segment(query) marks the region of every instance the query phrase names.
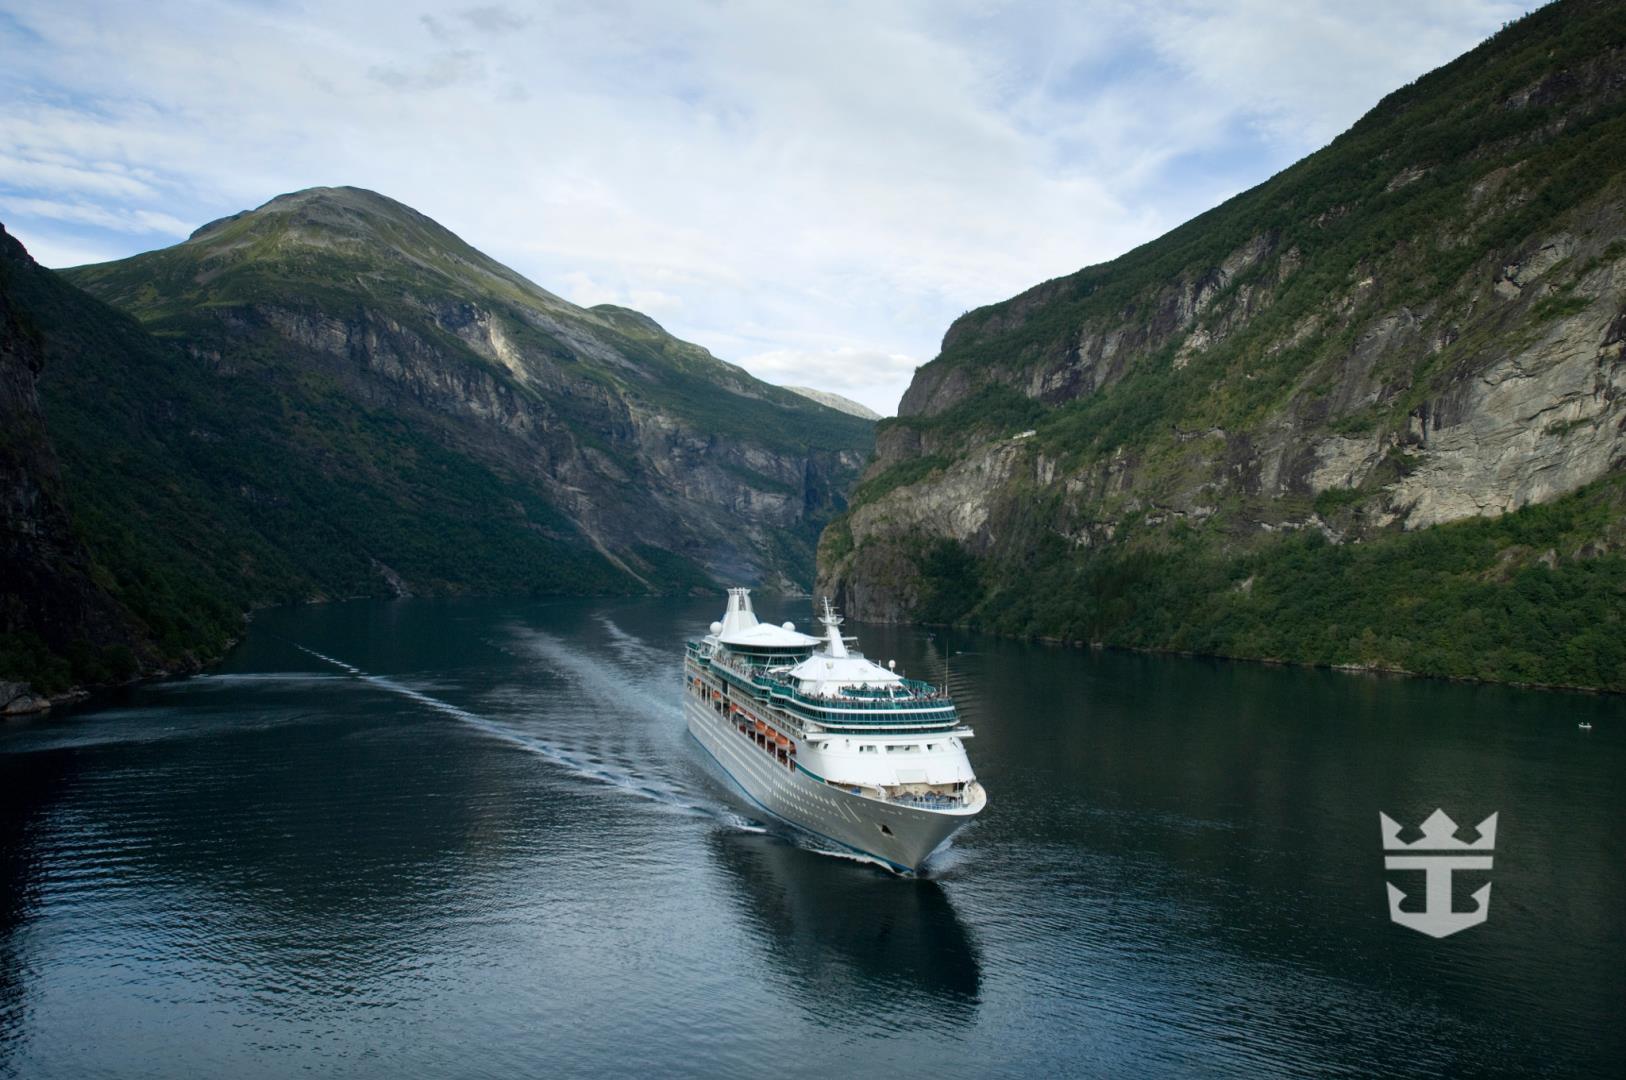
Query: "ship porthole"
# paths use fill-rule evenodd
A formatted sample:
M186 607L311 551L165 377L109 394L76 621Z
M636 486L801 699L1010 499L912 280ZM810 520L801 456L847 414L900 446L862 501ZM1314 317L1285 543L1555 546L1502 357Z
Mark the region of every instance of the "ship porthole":
M892 836L894 835L891 829L885 824L879 824L878 827L881 833L888 836Z

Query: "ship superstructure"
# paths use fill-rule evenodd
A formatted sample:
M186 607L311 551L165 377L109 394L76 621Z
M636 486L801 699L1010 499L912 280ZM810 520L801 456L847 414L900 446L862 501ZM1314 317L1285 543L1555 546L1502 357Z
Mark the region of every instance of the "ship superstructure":
M908 678L863 656L840 631L842 620L825 601L820 638L756 619L747 589L732 588L723 617L706 636L687 644L685 660L685 713L690 731L753 801L790 823L903 871L915 872L932 852L986 806L986 794L975 777L963 745L973 732L961 724L947 690Z

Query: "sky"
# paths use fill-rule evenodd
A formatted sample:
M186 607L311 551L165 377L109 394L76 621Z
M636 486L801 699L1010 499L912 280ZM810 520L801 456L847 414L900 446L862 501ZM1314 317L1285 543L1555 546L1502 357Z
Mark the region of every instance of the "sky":
M104 261L180 242L198 225L304 187L347 184L373 189L413 206L551 291L580 304L622 303L768 381L834 390L887 415L958 314L1131 249L1281 170L1342 132L1384 95L1462 53L1535 5L1525 0L1216 0L1003 2L963 0L443 4L385 2L0 0L0 220L47 267Z

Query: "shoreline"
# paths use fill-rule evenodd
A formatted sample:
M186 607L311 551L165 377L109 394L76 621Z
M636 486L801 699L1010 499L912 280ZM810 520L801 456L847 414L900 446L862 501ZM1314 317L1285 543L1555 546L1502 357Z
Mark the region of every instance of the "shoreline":
M905 623L899 625L972 631L1011 641L1032 641L1054 646L1094 651L1114 651L1147 655L1213 660L1308 670L1336 671L1348 675L1362 675L1431 680L1514 689L1586 694L1597 696L1624 696L1626 690L1608 687L1586 686L1557 683L1522 682L1425 672L1395 667L1355 663L1329 664L1270 657L1245 656L1177 649L1092 642L1049 635L1015 635L963 624Z

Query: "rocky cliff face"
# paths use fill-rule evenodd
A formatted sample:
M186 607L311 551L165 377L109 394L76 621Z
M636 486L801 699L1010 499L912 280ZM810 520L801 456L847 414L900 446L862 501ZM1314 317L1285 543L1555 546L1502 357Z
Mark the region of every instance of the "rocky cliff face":
M225 371L286 381L291 373L323 381L366 410L402 418L443 446L540 495L555 518L536 527L607 562L631 589L667 589L717 579L791 590L809 585L814 541L869 454L870 425L766 384L669 335L648 317L622 308L573 306L486 257L422 215L376 194L355 189L316 189L279 197L259 209L205 226L179 247L69 273L71 281L137 316L155 333L183 340L194 355ZM408 587L424 592L435 585L395 566Z
M1565 497L1590 499L1626 465L1626 151L1626 27L1616 4L1559 2L1524 19L1465 57L1391 96L1338 141L1259 187L1115 262L1088 269L958 319L878 436L877 461L821 547L820 584L862 618L903 619L931 610L1025 632L1181 648L1197 637L1195 599L1157 635L1129 598L1082 600L1067 614L1025 595L1023 577L1068 565L1079 580L1127 557L1265 567L1286 537L1313 533L1337 545L1380 545L1451 522L1486 519ZM964 605L948 602L926 556L946 545L970 558ZM1412 668L1405 658L1358 646L1355 626L1332 661ZM1608 552L1619 528L1605 522L1569 554L1585 561ZM1495 573L1538 558L1553 566L1566 555L1509 546ZM1239 617L1222 603L1200 618ZM1216 651L1272 655L1231 643ZM1253 578L1219 575L1227 590Z
M130 618L97 581L89 555L72 528L63 496L60 472L39 406L36 384L45 362L42 338L13 301L12 279L36 269L21 246L0 227L0 568L0 715L44 708L51 693L62 691L75 680L67 657L77 652L80 666L100 666L110 679L135 673L139 636ZM26 674L29 682L6 678Z

